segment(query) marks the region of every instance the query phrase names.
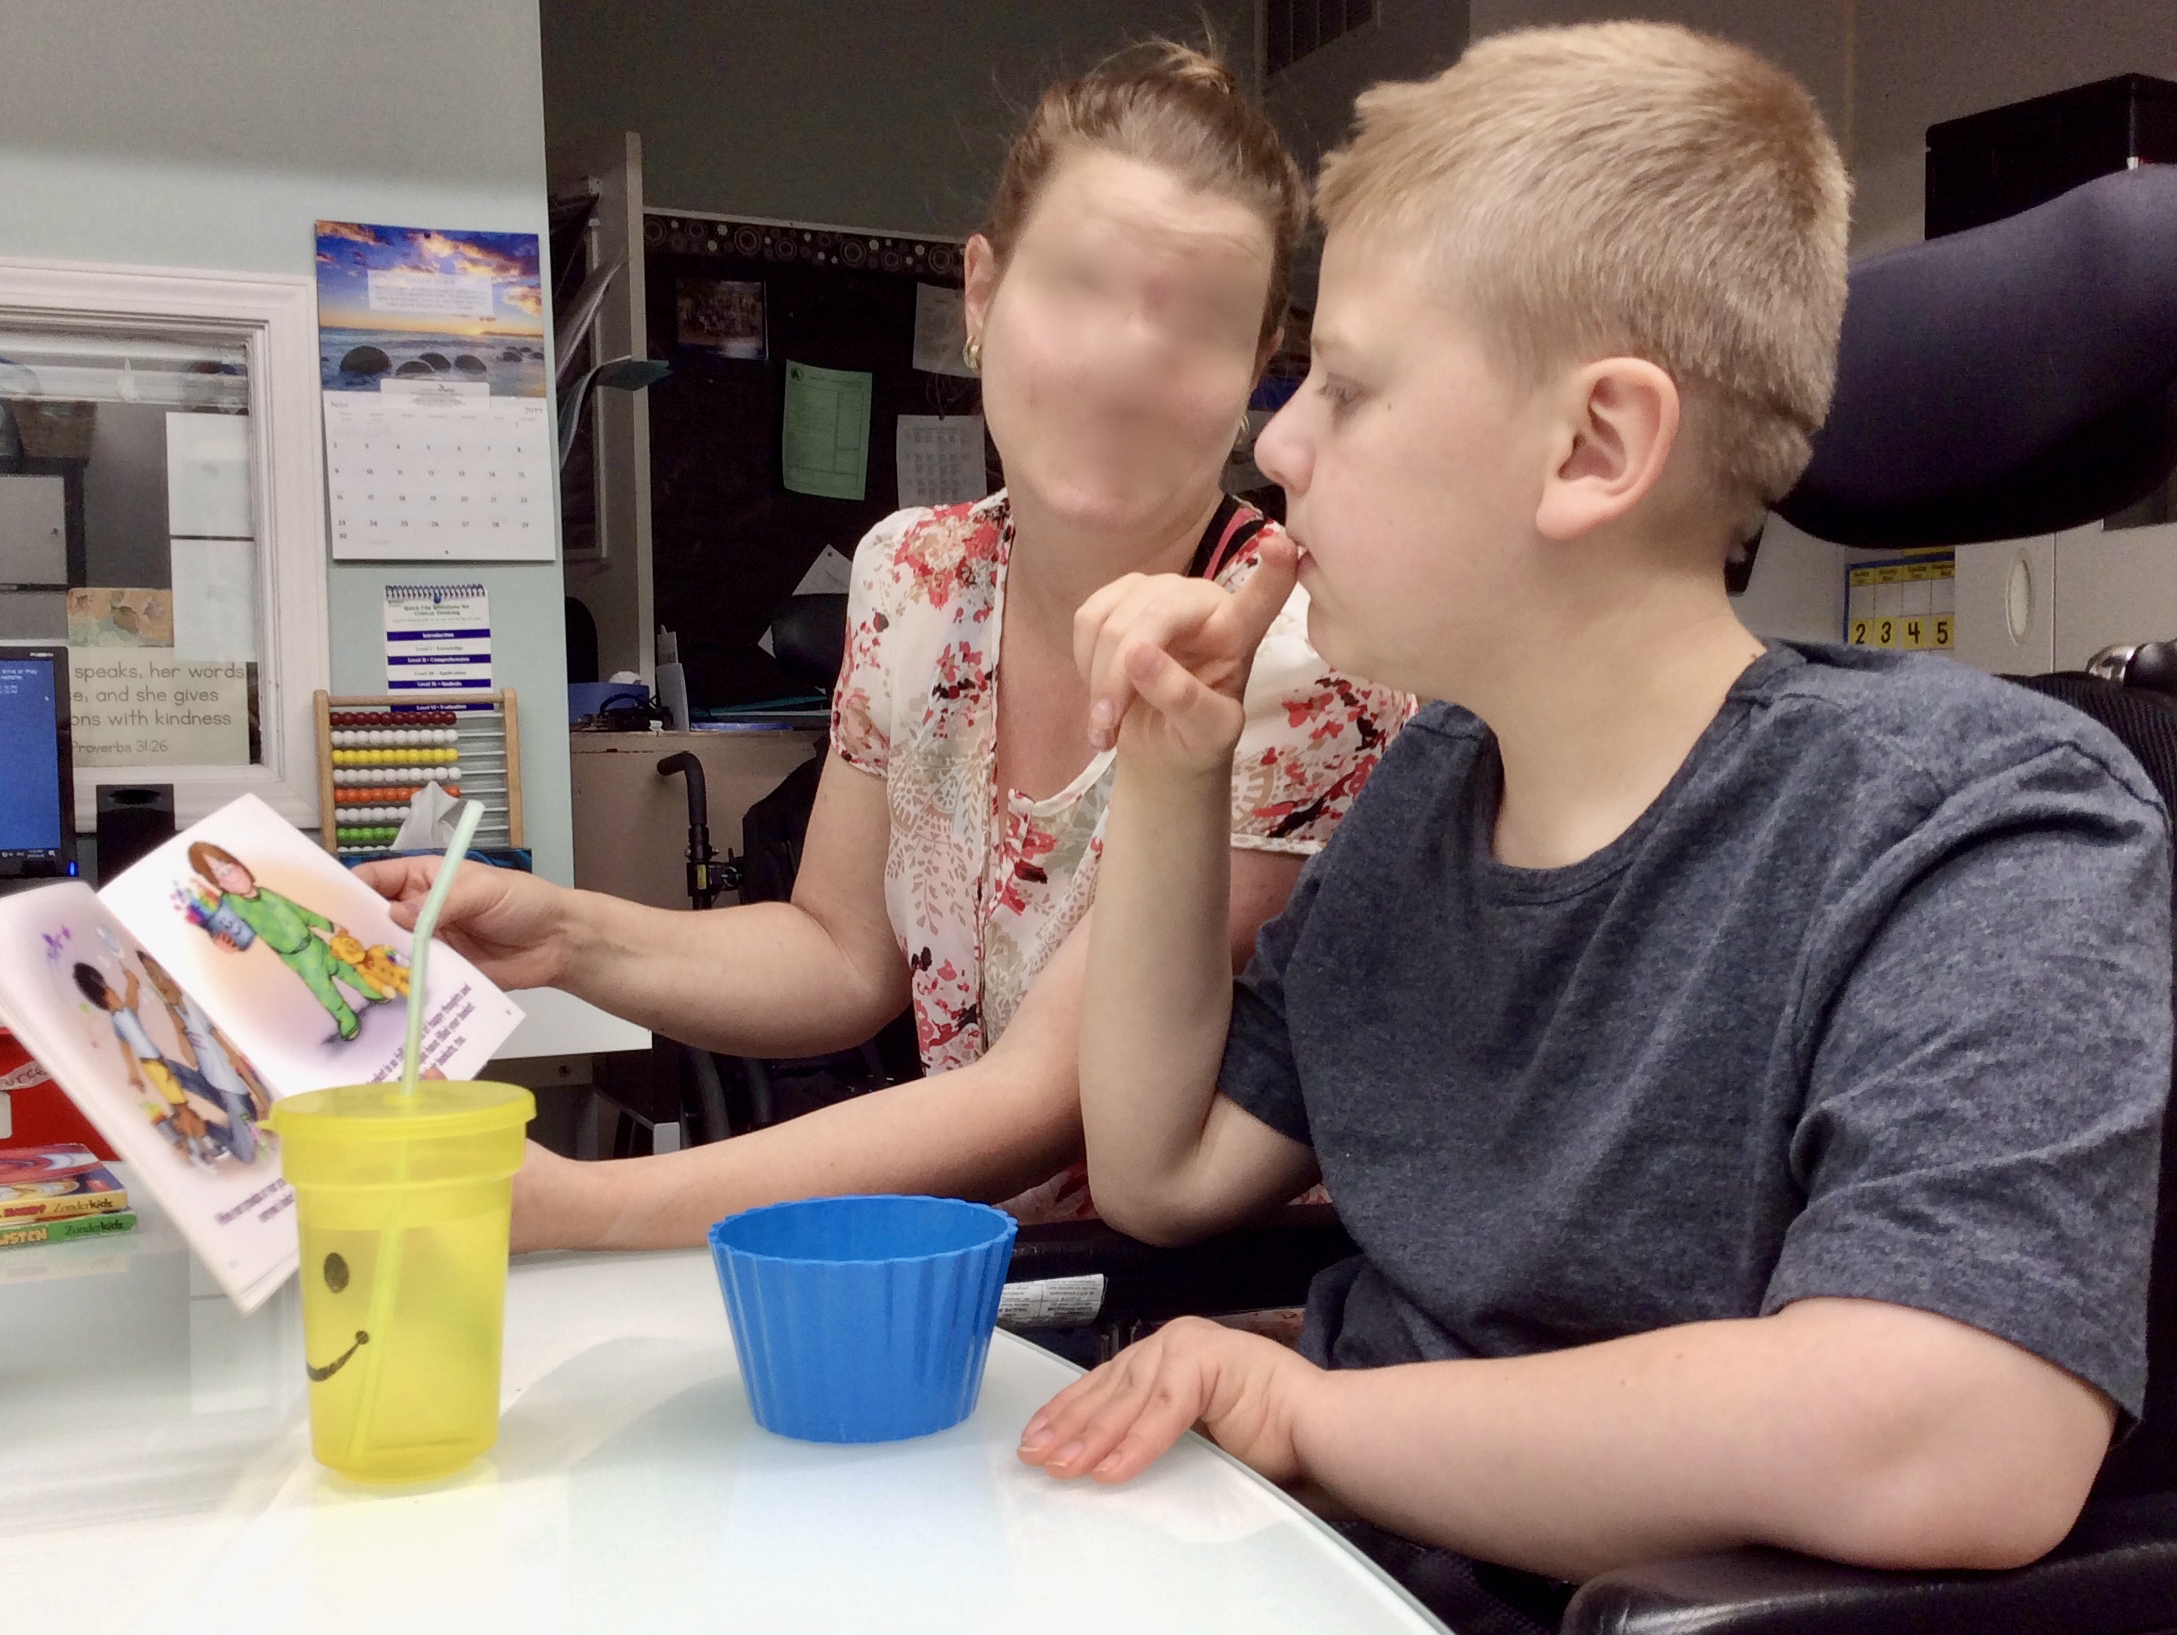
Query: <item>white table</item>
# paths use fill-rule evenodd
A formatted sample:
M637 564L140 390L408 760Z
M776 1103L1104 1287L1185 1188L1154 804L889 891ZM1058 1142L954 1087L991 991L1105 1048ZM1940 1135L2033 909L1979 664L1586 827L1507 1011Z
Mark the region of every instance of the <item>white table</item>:
M357 1487L316 1465L307 1452L304 1367L293 1283L246 1320L198 1273L170 1226L147 1210L137 1234L0 1253L0 1630L308 1635L598 1631L1079 1631L1417 1632L1442 1628L1327 1527L1204 1441L1190 1437L1142 1478L1116 1490L1062 1485L1017 1463L1012 1449L1027 1416L1075 1371L1003 1332L994 1340L979 1410L955 1431L901 1444L831 1448L770 1437L751 1422L707 1255L526 1257L510 1280L501 1441L471 1471L432 1486L391 1490Z

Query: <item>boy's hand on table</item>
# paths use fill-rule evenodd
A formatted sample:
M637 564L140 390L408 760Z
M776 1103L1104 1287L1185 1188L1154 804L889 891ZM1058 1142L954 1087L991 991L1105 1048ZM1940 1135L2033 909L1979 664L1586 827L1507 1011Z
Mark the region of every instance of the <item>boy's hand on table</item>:
M1113 747L1125 723L1130 745L1181 770L1206 771L1221 767L1238 741L1245 719L1243 695L1255 651L1290 595L1297 575L1298 548L1278 537L1264 544L1254 573L1233 593L1208 580L1171 575L1127 575L1106 586L1081 605L1074 622L1075 658L1090 691L1089 739L1099 750Z
M1019 1444L1019 1458L1063 1480L1087 1473L1100 1483L1123 1482L1148 1466L1189 1429L1198 1427L1221 1447L1272 1481L1289 1483L1301 1475L1292 1429L1301 1401L1324 1376L1322 1371L1273 1340L1190 1317L1176 1320L1060 1392L1031 1418Z

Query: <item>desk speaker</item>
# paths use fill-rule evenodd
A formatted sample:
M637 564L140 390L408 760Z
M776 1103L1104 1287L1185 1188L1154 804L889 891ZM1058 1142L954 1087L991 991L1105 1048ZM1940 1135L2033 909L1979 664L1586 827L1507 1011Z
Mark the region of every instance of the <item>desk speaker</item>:
M101 884L110 880L176 833L174 794L172 785L119 786L99 784L96 789L97 874Z

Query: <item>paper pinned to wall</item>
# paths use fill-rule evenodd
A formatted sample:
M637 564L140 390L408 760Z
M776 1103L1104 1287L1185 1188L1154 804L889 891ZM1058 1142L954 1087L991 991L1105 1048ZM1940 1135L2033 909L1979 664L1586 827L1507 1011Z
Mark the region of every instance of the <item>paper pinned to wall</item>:
M795 596L822 594L849 594L852 582L852 561L833 546L826 545L804 573L791 594ZM768 626L756 645L767 654L774 654L773 631Z
M175 539L170 542L173 644L177 658L249 662L256 658L255 591L257 548L253 539Z
M834 547L826 544L794 587L793 595L834 594L849 594L852 581L852 560Z
M965 339L964 294L962 290L918 282L911 365L918 370L972 379L975 372L967 367L963 354Z
M169 412L166 416L169 533L173 536L244 538L253 534L250 482L250 423L247 416L196 412Z
M492 689L492 651L488 592L483 585L473 584L387 584L384 589L385 658L388 694L401 695L418 708L489 708L484 704L463 704L463 697L484 694Z
M782 431L783 486L792 492L857 501L864 499L873 377L868 372L833 370L791 361L787 364Z
M897 419L896 446L898 502L901 507L947 505L985 498L989 490L984 453L984 423L980 415L927 416L902 414Z
M768 357L765 288L763 282L682 277L676 279L676 339L680 345L705 347L731 358L759 360Z

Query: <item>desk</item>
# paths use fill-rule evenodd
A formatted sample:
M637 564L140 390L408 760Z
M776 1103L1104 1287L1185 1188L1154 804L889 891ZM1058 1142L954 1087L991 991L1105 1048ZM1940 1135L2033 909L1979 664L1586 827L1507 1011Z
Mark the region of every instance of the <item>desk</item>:
M197 1273L170 1226L147 1211L136 1235L0 1253L0 1624L12 1635L84 1628L235 1635L545 1635L581 1631L1075 1631L1424 1632L1442 1628L1333 1533L1206 1443L1191 1437L1143 1478L1119 1490L1063 1487L1015 1462L1012 1445L1030 1412L1073 1375L1069 1366L1010 1335L996 1335L978 1413L951 1433L870 1448L805 1445L767 1436L749 1418L714 1277L704 1253L525 1257L510 1280L501 1442L470 1472L431 1487L377 1491L346 1483L309 1459L294 1283L245 1320Z

